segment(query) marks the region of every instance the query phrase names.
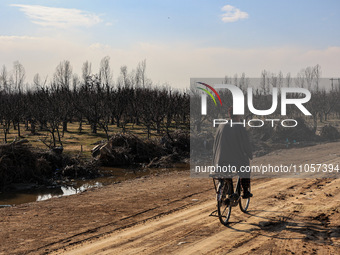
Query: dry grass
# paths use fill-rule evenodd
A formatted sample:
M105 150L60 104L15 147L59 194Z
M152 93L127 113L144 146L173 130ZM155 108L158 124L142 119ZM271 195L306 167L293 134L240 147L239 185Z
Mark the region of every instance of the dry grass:
M62 142L66 153L77 154L81 153L83 157L91 157L91 150L95 145L95 143L101 140L106 140L105 132L99 129L98 130L97 134L92 134L90 125L83 123L83 129L80 134L78 130L79 124L80 123L75 122L71 123L68 123L68 132L65 132ZM28 140L33 147L37 147L46 149L46 146L40 141L46 138L46 136L50 136L49 132L45 131L36 131L39 133L36 135L32 135L29 130L25 130L25 127L22 123L21 128L21 139L24 138ZM146 138L147 134L144 127L130 124L126 126L126 132L134 134L140 138ZM7 136L7 142L11 142L16 139L18 139L17 130L11 128L10 132ZM122 132L122 128L118 128L114 125L111 125L109 129L109 135L118 132ZM0 131L0 144L4 142L4 134L1 128ZM159 136L155 130L151 130L152 137ZM62 129L60 126L60 130Z

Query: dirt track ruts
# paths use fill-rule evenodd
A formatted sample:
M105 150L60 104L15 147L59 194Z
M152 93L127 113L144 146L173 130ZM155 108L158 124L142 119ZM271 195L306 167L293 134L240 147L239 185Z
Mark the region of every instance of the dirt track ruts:
M169 253L180 254L225 254L229 253L240 254L254 253L263 254L304 253L309 254L314 253L339 254L340 248L339 204L340 200L339 191L336 196L333 185L340 185L339 180L295 180L293 184L285 179L268 180L254 186L253 190L256 197L252 202L249 214L244 214L236 207L232 214L230 226L226 228L218 223L218 218L207 217L215 208L215 200L206 201L187 209L116 232L105 238L78 246L66 251L65 254L165 254ZM325 194L334 194L330 199L319 208L315 208L315 197L325 198ZM309 186L321 187L315 191L308 194L299 194L310 191ZM279 188L269 196L267 190L275 186ZM294 194L298 192L298 197Z

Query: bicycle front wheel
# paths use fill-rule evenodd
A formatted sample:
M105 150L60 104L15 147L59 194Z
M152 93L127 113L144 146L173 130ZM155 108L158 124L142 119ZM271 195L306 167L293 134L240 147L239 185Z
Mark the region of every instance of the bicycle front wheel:
M228 191L229 187L230 184L228 182L224 182L222 185L220 181L220 183L218 189L217 198L217 202L218 216L221 223L226 226L228 223L230 217L231 211L231 206L229 200L224 194L226 194L226 191Z
M239 202L239 206L241 211L245 213L247 212L250 202L250 198L245 198L247 199L242 198L242 197L241 195ZM249 188L249 193L251 190L249 186Z

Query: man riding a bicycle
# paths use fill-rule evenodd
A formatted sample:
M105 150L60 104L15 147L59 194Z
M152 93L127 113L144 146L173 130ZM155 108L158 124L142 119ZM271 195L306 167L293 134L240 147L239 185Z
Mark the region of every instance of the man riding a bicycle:
M250 160L253 158L252 151L248 136L245 128L241 120L241 116L237 115L233 115L233 109L231 106L228 110L230 121L226 124L219 125L216 132L213 149L213 166L228 166L232 166L232 168L237 170L237 173L240 177L242 189L243 191L242 198L246 199L252 197L252 192L251 194L249 190L250 186L250 172L241 172L240 169L249 166ZM218 174L223 177L220 179L221 185L225 181L229 181L231 184L231 188L228 192L229 196L233 190L232 185L232 181L230 173L220 173ZM223 194L224 196L227 194Z

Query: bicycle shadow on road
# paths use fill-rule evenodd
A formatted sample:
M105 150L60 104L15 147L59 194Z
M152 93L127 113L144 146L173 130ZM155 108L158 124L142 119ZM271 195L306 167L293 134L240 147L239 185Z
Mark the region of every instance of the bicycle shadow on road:
M269 217L258 215L254 212L269 212L282 214L282 212L269 211L263 210L252 210L247 213L249 216L261 219L262 220L256 223L252 222L247 222L244 220L232 221L226 227L235 231L265 236L275 239L287 240L300 239L300 240L314 242L322 244L332 244L334 240L338 239L340 245L340 225L331 225L330 216L323 213L315 216L301 216L291 212L290 216L276 215ZM249 226L250 227L245 229L245 226Z

